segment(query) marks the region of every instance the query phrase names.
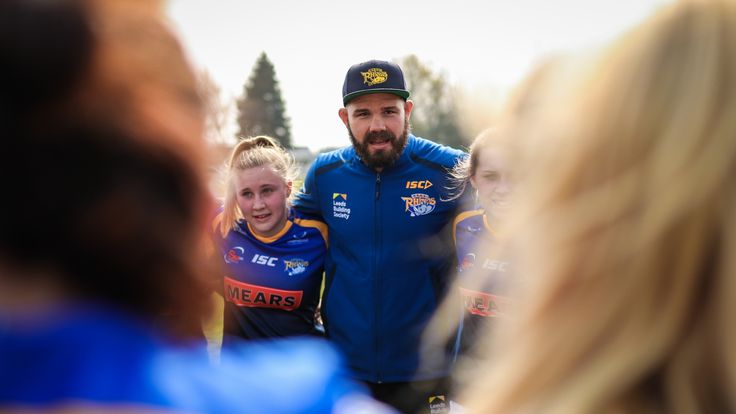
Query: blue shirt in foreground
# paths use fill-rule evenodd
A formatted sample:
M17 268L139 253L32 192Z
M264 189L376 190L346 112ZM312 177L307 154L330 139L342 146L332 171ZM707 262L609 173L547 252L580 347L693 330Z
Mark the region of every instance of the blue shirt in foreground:
M338 356L323 341L293 340L274 341L223 351L219 365L210 363L205 347L198 344L175 344L153 333L151 329L130 316L98 307L58 309L26 317L0 315L0 409L19 409L48 410L64 408L72 411L84 409L94 412L116 410L131 412L154 410L201 413L347 413L361 408L378 414L390 411L369 399L358 386L345 379Z

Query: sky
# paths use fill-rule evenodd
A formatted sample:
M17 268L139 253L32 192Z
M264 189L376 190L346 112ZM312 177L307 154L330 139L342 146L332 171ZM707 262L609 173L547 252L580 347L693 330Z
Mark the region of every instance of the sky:
M167 12L194 66L199 70L207 70L222 91L223 99L235 99L242 95L244 86L261 52L265 52L273 63L291 124L292 143L316 151L321 148L349 145L346 131L337 114L342 105L341 90L345 74L350 65L372 59L395 60L413 54L436 72L443 73L451 84L466 92L469 101L502 101L510 89L526 75L540 59L551 54L590 49L610 41L645 18L668 0L413 0L377 1L298 0L168 0ZM234 117L229 128L233 136L236 131Z

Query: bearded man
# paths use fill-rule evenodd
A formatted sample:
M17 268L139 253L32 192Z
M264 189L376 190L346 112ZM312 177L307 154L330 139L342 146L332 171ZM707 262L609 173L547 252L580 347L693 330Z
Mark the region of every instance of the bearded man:
M317 218L327 223L329 231L322 310L327 336L345 356L354 376L367 384L376 398L392 405L403 412L429 412L429 403L443 396L448 369L445 361L419 365L420 339L426 325L444 294L454 267L450 224L459 206L459 198L450 196L451 181L448 171L465 155L462 151L443 146L411 134L409 121L414 104L409 98L402 70L398 65L386 61L372 60L351 66L346 75L342 91L344 107L339 109L339 117L346 126L352 145L332 152L321 154L308 171L302 191L296 198L295 207L300 214Z

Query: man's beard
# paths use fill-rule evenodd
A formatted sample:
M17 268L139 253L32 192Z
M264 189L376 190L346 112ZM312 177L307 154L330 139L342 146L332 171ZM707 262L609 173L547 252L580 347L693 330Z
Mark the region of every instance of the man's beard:
M409 131L409 124L408 119L405 119L403 133L398 137L388 130L377 132L369 132L365 135L362 143L358 142L353 133L348 124L348 131L351 142L364 164L373 169L379 170L392 165L398 160L407 144L407 139ZM385 141L386 139L391 145L387 150L379 150L371 153L369 149L369 144L374 141Z

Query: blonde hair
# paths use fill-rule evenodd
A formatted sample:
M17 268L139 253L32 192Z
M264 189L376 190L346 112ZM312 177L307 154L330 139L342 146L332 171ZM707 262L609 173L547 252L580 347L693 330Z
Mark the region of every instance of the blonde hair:
M736 332L733 328L736 302L736 196L733 180L736 175L736 3L726 0L680 2L668 7L616 43L587 67L579 87L571 89L563 109L558 100L540 125L554 149L547 145L529 178L518 218L516 245L521 246L517 271L526 278L520 287L515 317L488 348L488 358L477 365L476 379L463 398L470 411L480 413L544 412L548 413L635 412L671 413L736 412Z
M17 275L25 278L20 290L32 289L37 281L50 286L67 300L101 304L161 322L157 327L169 329L173 334L201 336L200 320L207 308L204 260L199 248L204 221L211 204L201 173L200 100L186 91L196 91L192 71L175 36L165 28L157 1L134 2L123 0L36 1L4 0L0 3L1 53L12 52L19 38L34 40L21 56L2 61L11 74L27 74L22 100L4 90L0 97L0 134L8 143L1 152L2 186L27 204L17 206L9 202L0 212L1 256L20 266ZM30 234L43 239L48 247L39 252L23 240ZM53 228L44 223L49 199L56 203ZM12 174L33 163L21 181ZM32 184L49 180L53 176L53 190Z
M238 220L242 220L243 216L237 203L237 196L234 184L234 178L237 172L257 167L268 166L275 172L282 177L285 183L291 183L297 178L298 173L293 156L282 147L273 138L266 136L257 136L241 140L232 150L227 166L226 188L223 214L220 229L223 236L237 225Z

